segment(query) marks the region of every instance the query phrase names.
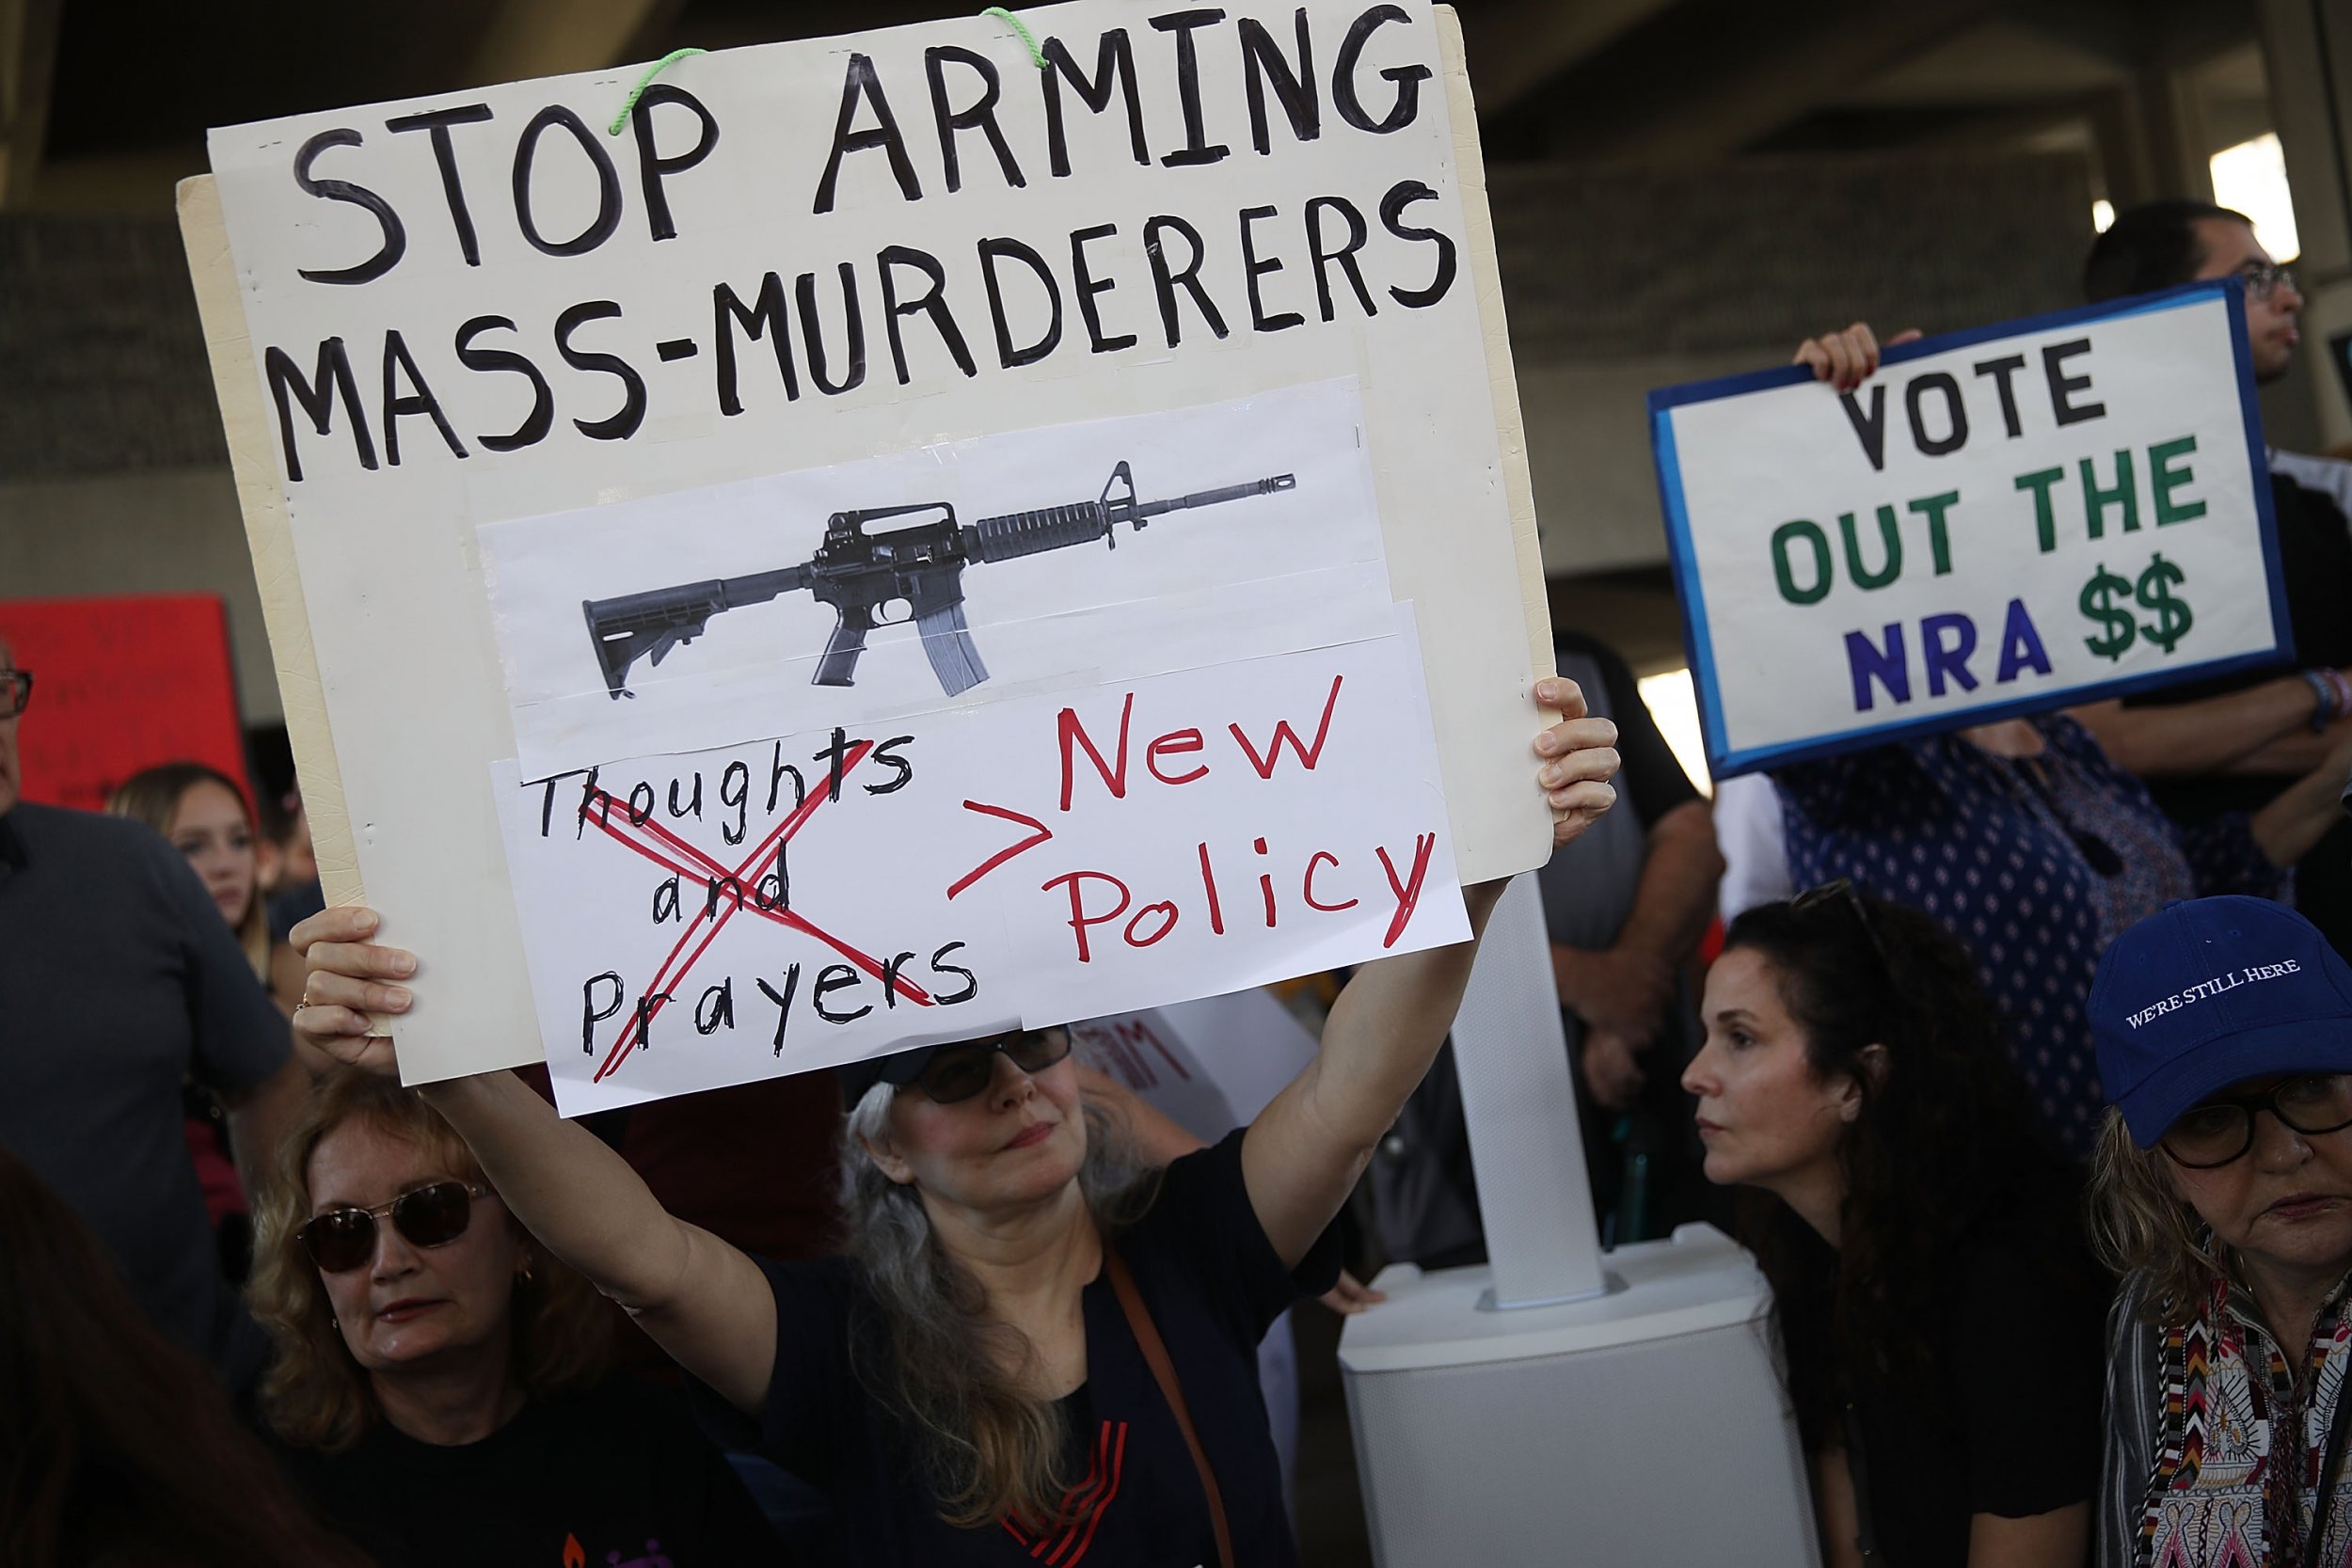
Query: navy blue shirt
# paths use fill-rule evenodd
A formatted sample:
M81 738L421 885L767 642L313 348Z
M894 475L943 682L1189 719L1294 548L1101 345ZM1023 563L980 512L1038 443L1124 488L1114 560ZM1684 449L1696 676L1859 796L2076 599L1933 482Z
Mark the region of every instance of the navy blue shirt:
M1218 1561L1207 1505L1183 1436L1138 1349L1106 1275L1083 1291L1089 1381L1061 1402L1069 1441L1065 1466L1072 1482L1060 1517L1041 1533L1002 1523L963 1530L945 1524L894 1415L858 1381L856 1359L887 1354L856 1309L860 1286L842 1259L763 1263L778 1309L775 1373L756 1424L702 1387L695 1388L705 1424L732 1448L755 1448L828 1495L835 1519L837 1560L870 1568L954 1568L1052 1562L1056 1568L1200 1568ZM1116 1240L1160 1335L1218 1483L1237 1561L1254 1568L1288 1568L1297 1562L1258 1374L1256 1349L1275 1317L1299 1296L1321 1293L1337 1282L1337 1238L1327 1229L1295 1271L1284 1267L1259 1223L1242 1180L1240 1129L1216 1145L1173 1163L1150 1211Z
M266 1357L265 1340L220 1274L207 1213L183 1131L183 1075L229 1094L261 1085L286 1061L292 1048L288 1022L271 1002L217 907L182 854L146 826L124 818L21 802L0 816L0 1141L58 1192L112 1252L134 1293L169 1336L207 1359L235 1389L247 1386Z
M2088 1156L2105 1109L2084 1009L2100 954L2124 929L2174 899L2230 893L2277 897L2286 881L2254 846L2245 816L2225 816L2193 828L2180 827L2159 811L2144 784L2112 765L2087 730L2054 714L2034 720L2047 749L2033 759L2003 759L1954 733L1789 767L1772 773L1783 800L1789 874L1799 889L1839 878L1938 920L1973 951L1985 987L2009 1018L2012 1051L2045 1119L2074 1155Z

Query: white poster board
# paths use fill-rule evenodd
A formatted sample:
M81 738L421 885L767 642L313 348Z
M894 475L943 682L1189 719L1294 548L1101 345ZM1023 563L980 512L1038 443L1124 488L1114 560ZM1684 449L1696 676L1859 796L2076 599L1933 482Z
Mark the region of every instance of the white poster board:
M625 1099L844 1059L946 1026L902 1011L674 1075L650 1066L701 990L660 1003L651 866L606 838L619 870L590 869L583 837L558 867L545 779L724 783L730 762L911 735L915 776L881 835L930 847L930 899L1005 835L948 794L1032 813L1040 757L1057 772L1057 714L1102 698L1194 706L1134 741L1314 721L1336 677L1362 695L1333 706L1328 744L1365 770L1255 774L1236 752L1189 790L1121 797L1123 843L1191 852L1221 832L1249 859L1323 851L1248 826L1286 787L1275 824L1345 830L1430 893L1396 942L1446 941L1443 886L1539 864L1550 825L1523 764L1547 633L1475 148L1450 15L1416 6L1229 8L1217 22L1156 23L1106 1L1024 12L1048 67L988 18L692 57L669 68L617 137L604 132L640 71L593 73L214 132L211 150L230 257L206 221L209 191L183 192L184 225L306 782L329 748L353 853L329 895L366 895L427 965L426 1007L402 1027L404 1071L415 1082L579 1049L586 979L620 972L632 998L676 1008L623 1074ZM862 525L866 541L954 516L955 528L1083 504L1110 518L1120 547L974 560L951 658L914 627L872 630L850 683L810 681L837 611L808 586L721 612L619 672L599 668L594 605L840 559L839 515L910 508ZM1159 943L1155 997L1066 958L1054 986L1028 971L1061 870L1039 850L1023 870L1030 907L980 919L1025 981L982 991L1038 1022L1226 989L1379 950L1388 923L1182 954L1190 925ZM843 872L878 968L906 950L884 928L927 918L875 876ZM1136 522L1104 481L1124 461L1138 504L1291 476L1292 486ZM781 951L699 956L693 980L759 972L781 986ZM718 859L722 825L672 817L665 792L659 822ZM1055 826L1054 854L1088 847L1083 798ZM886 623L921 611L902 594L874 610ZM1009 876L958 897L1011 898Z
M1717 777L2135 691L2291 657L2264 446L2245 341L2243 289L2233 279L1913 342L1885 351L1879 373L1842 395L1797 366L1651 393L1654 448L1710 768Z

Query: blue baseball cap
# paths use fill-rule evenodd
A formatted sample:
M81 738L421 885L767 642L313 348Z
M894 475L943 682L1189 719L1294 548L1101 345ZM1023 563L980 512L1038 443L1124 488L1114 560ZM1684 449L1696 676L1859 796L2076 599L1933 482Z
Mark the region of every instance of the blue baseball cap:
M2149 1148L2184 1112L2234 1083L2284 1073L2352 1071L2352 970L2310 922L2282 904L2234 895L2177 902L2129 928L2110 945L2100 961L2088 1006L2102 1083L2138 1148Z

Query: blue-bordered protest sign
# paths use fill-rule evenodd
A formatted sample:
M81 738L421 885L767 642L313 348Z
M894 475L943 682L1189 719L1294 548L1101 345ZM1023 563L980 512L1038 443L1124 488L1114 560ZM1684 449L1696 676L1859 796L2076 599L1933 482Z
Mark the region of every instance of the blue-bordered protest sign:
M1720 777L2292 657L2263 439L2247 351L2243 289L2233 279L1924 340L1888 350L1875 377L1841 395L1798 365L1650 392L1648 410L1669 540L1710 768Z

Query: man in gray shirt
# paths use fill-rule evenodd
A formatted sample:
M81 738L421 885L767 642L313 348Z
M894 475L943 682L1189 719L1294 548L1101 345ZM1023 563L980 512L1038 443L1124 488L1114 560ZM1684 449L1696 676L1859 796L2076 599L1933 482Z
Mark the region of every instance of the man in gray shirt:
M32 682L0 640L0 1141L70 1202L115 1257L131 1287L161 1329L206 1359L236 1393L248 1389L266 1360L266 1342L222 1275L183 1128L181 1081L188 1073L222 1097L248 1185L259 1174L308 1078L292 1054L291 1032L248 965L225 920L184 859L151 829L126 819L21 802L18 732Z

